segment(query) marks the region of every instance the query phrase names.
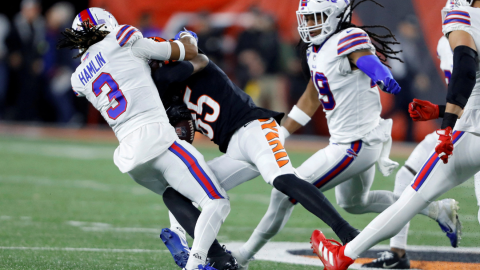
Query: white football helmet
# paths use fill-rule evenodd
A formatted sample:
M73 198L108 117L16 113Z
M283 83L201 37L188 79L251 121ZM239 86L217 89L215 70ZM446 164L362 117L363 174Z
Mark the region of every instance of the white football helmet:
M73 22L72 27L73 29L80 30L81 28L81 23L87 20L90 22L90 26L94 26L101 25L100 30L110 32L119 25L117 21L112 14L104 9L100 8L93 7L95 8L89 8L82 11L76 16Z
M336 29L341 18L339 16L346 10L349 5L350 0L300 0L299 8L297 12L298 28L299 33L302 39L306 43L311 43L315 45L321 45L329 36L333 34ZM306 15L312 15L315 21L315 25L309 27L305 18ZM311 37L311 31L319 31L320 29L321 33Z

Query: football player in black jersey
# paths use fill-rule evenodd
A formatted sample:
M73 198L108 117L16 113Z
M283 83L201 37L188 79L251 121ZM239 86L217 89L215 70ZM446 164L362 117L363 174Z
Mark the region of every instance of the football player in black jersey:
M257 107L249 96L231 82L225 73L211 61L206 60L204 55L200 53L198 57L190 62L178 62L165 65L153 72L152 75L166 108L168 108L175 95L181 97L193 116L197 130L201 132L217 144L224 155L211 161L209 166L215 174L219 174L220 183L226 189L230 189L239 184L235 179L235 173L241 168L250 167L252 179L260 173L264 179L278 190L299 202L303 206L330 226L340 239L345 243L350 242L359 232L345 221L321 192L313 185L297 177L294 173L294 169L283 146L283 136L279 130L279 123L284 114ZM193 237L193 229L200 211L172 189L168 189L163 196L166 205L186 231ZM209 252L209 257L221 256L222 249L216 241Z

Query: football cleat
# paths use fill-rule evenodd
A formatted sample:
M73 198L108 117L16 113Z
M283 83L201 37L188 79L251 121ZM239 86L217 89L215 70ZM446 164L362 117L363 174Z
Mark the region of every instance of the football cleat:
M223 248L225 252L223 255L215 257L208 257L207 259L207 263L209 263L218 270L238 270L239 268L237 261L230 251L226 249L225 245L224 244Z
M369 263L364 264L360 267L365 268L388 269L410 269L410 262L408 257L406 253L401 259L398 255L399 254L389 251L386 251L378 253L380 257Z
M458 211L459 209L458 202L453 199L446 199L438 201L439 213L437 219L439 225L443 232L445 232L450 241L451 245L455 248L458 247L459 240L461 239L461 233L462 225L458 217Z
M350 258L344 255L345 246L343 246L335 240L326 239L322 232L316 229L312 234L310 243L314 253L319 257L322 262L324 266L324 270L346 270L355 261Z
M186 239L181 233L177 233L173 231L168 228L164 228L161 232L160 237L170 252L173 257L175 262L179 267L184 268L186 265L189 258L190 249L189 248Z
M237 251L232 251L232 254L233 256L236 260L238 264L238 270L248 270L249 264L250 262L254 260L254 257L250 258L246 258L245 256L242 256L239 250L235 250Z

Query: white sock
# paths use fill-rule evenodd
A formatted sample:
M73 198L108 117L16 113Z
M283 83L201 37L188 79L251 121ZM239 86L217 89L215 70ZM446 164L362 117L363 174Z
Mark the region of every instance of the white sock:
M185 237L186 237L186 233L182 226L179 223L171 212L169 210L169 217L171 225L170 226L170 230L175 231L177 234L180 233Z
M266 213L246 243L239 250L240 254L244 258L237 258L240 264L245 264L250 259L272 238L283 228L291 215L294 208L294 206L289 200L287 196L275 189L273 189L271 195L269 207Z
M394 194L400 196L408 185L411 183L415 175L411 174L413 173L404 166L403 165L397 173L395 181ZM408 234L408 230L410 225L409 221L400 231L400 232L390 239L390 247L393 248L403 249L406 250L407 244Z
M185 268L187 270L194 270L199 268L199 265L205 265L207 256L207 252L200 250L196 250L192 249L190 253L190 255L187 264Z
M230 210L230 205L227 199L206 200L206 203L202 205L202 211L197 221L195 228L195 237L187 264L186 269L189 270L198 268L198 264L205 265L208 251L217 236L219 230Z

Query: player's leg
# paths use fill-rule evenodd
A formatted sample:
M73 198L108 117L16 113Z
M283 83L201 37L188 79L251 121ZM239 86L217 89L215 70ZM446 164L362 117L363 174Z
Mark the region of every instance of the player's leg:
M480 137L467 133L455 131L453 135L453 139L455 146L454 154L446 165L442 163L435 152L432 152L430 156L420 171L416 176L411 186L407 187L397 202L379 215L352 241L346 245L344 252L346 256L355 259L363 252L375 244L392 236L399 231L416 214L428 205L433 200L445 192L469 179L472 176L480 169L480 160L478 157L478 149L480 146Z
M225 192L218 183L215 177L206 164L201 154L191 145L178 139L170 148L157 158L149 162L151 166L157 173L162 174L170 185L172 187L191 201L198 203L202 207L202 211L199 216L194 233L196 237L194 240L191 252L192 255L187 262L186 269L195 269L200 264L205 264L208 251L215 239L221 225L230 211L230 206Z
M248 162L240 160L234 159L227 155L223 155L207 162L207 164L212 171L215 175L223 189L227 191L232 189L237 186L255 178L261 175L256 166Z
M294 174L294 170L288 156L279 139L278 129L279 127L274 119L265 119L263 120L256 120L241 128L233 135L226 154L235 159L243 160L255 164L262 176L265 180L283 193L295 199L308 210L321 219L330 226L341 239L346 242L357 234L356 228L351 227L349 223L343 219L327 199L316 187L309 183L300 179Z
M234 255L237 259L240 267L245 267L250 259L272 238L279 232L281 231L289 219L294 208L294 205L286 195L274 188L271 193L270 203L266 213L263 217L246 243L240 247L240 249L233 252Z
M357 152L354 152L351 144L344 145L332 144L314 154L297 169L296 173L303 179L318 186L323 191L350 178L354 175L373 165L378 158L381 149L381 145L373 147L361 147L359 143L353 145ZM269 208L257 227L247 242L236 253L239 264L247 261L269 240L281 230L289 218L294 206L295 200L290 200L289 197L274 189L271 196ZM358 156L350 163L350 157L353 153ZM340 167L340 170L335 171L334 167ZM350 150L350 156L348 155L348 150ZM347 160L346 164L343 163Z
M477 203L479 207L478 218L479 224L480 222L480 172L479 172L475 174L474 178L475 188L475 192L477 199Z

